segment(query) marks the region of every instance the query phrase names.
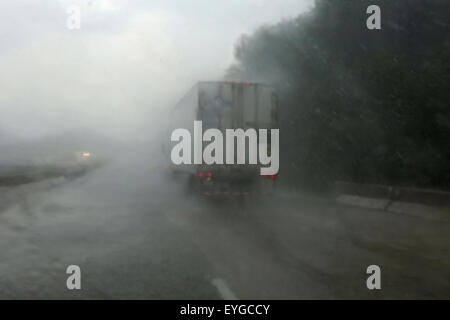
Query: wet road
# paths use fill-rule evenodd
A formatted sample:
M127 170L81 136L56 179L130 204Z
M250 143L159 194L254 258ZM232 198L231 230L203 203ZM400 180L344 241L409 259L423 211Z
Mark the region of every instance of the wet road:
M426 218L339 205L327 200L307 196L280 194L272 198L253 198L235 199L186 196L182 181L174 181L163 170L151 165L148 159L134 160L122 159L72 181L56 181L52 185L42 184L34 188L3 189L0 199L0 298L77 299L83 298L112 299L236 299L369 298L450 298L450 220L443 216ZM382 290L372 292L366 288L366 267L372 264L380 265L382 272ZM79 265L82 273L82 290L69 291L66 287L66 267L73 264Z

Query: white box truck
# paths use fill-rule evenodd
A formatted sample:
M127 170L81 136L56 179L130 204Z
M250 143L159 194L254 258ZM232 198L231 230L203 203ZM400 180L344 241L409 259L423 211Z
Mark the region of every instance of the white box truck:
M181 100L170 112L170 126L171 132L176 129L181 128L192 130L194 121L202 121L203 132L210 128L217 128L225 135L225 129L241 129L246 130L253 127L258 133L258 129L267 129L269 133L267 137L267 151L271 150L270 129L278 129L278 98L273 88L264 84L244 82L220 81L198 82ZM192 191L203 191L215 193L224 193L245 194L249 192L272 192L276 179L275 175L264 176L260 175L260 164L201 164L191 165L185 164L175 165L171 163L171 169L174 174L185 174L188 178L188 188ZM171 143L168 154L175 143ZM246 148L246 159L248 154L248 148ZM206 146L209 142L203 142Z

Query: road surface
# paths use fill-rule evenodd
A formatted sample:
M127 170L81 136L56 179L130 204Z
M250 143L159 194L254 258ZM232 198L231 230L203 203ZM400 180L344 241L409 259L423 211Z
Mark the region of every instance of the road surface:
M266 299L357 298L372 299L395 298L450 298L450 220L443 216L418 217L406 214L397 214L336 204L331 201L310 196L280 193L272 197L260 198L249 196L237 199L186 195L182 181L173 179L165 170L153 164L150 156L137 159L120 159L74 180L61 180L36 185L2 189L0 199L0 299ZM382 290L368 290L366 286L366 268L373 264L381 266ZM79 265L82 273L82 290L67 290L66 285L68 265Z

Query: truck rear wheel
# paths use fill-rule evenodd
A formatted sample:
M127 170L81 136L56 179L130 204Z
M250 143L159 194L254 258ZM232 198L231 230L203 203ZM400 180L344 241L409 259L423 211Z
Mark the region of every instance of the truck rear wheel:
M259 194L264 195L272 195L275 191L275 179L267 178L262 178L259 183Z
M189 194L193 194L198 192L199 190L199 184L198 180L194 175L190 174L188 178L188 180L186 184L186 193Z

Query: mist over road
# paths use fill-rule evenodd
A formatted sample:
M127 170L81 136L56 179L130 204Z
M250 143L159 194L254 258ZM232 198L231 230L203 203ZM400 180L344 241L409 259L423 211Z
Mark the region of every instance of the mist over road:
M160 164L165 162L151 154L141 154L136 150L135 156L118 158L103 167L76 179L29 189L25 186L9 189L10 194L18 193L0 208L0 298L76 299L81 298L217 299L344 298L425 298L448 297L450 272L448 220L436 220L339 205L327 200L309 196L280 193L271 198L246 197L242 198L216 198L186 195L183 181L173 179ZM382 290L377 292L366 290L366 268L370 264L380 264L383 274ZM82 290L69 291L66 287L66 267L73 264L80 265L82 274Z
M167 1L83 0L36 1L0 1L0 287L0 299L442 299L450 299L450 82L449 0L374 1L290 0ZM191 177L178 177L169 168L177 129L186 134L178 142L180 158L195 159ZM249 167L239 167L240 154L250 161L258 152L259 163L277 168L263 179ZM81 268L81 290L68 290L66 269L73 264ZM368 290L368 267L376 265L381 269L381 290ZM245 148L248 135L248 154L230 144L226 133L232 131ZM271 189L273 181L278 186L273 196L252 193ZM188 154L191 140L199 147ZM334 185L335 197L326 194ZM227 167L235 159L238 167Z

